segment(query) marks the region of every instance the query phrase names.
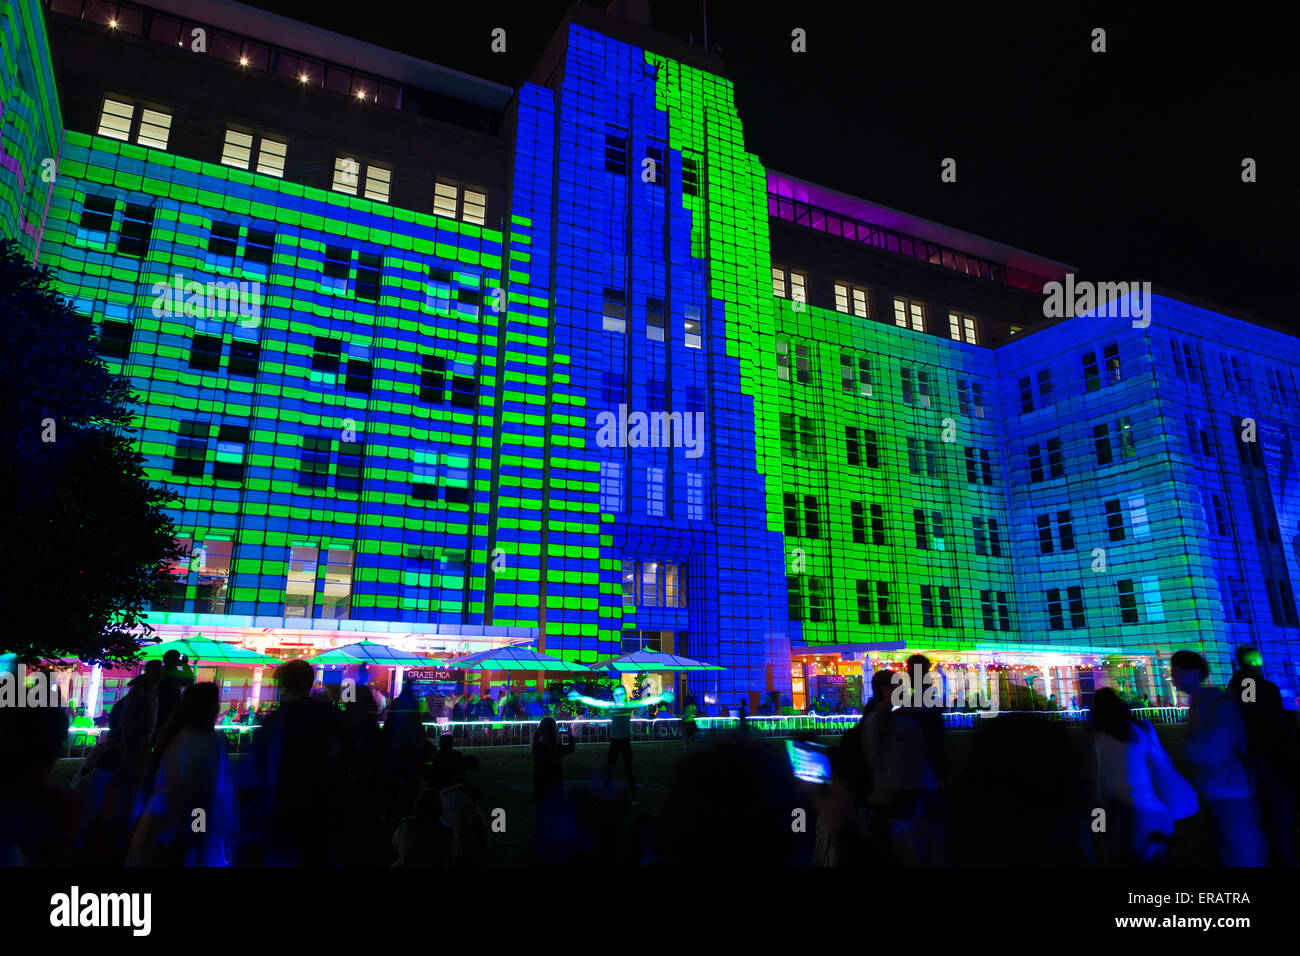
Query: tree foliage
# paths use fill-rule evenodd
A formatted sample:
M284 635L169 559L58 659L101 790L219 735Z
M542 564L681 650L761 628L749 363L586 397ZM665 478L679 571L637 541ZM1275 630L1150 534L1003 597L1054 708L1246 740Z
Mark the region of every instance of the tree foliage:
M178 498L174 492L146 481L143 457L133 449L132 396L128 379L112 374L95 352L92 325L52 289L50 271L31 267L13 241L0 242L0 484L7 500L0 526L0 649L31 665L78 658L89 663L125 663L135 658L138 638L150 630L141 620L149 603L167 596L170 564L184 554L174 541L174 528L164 508Z

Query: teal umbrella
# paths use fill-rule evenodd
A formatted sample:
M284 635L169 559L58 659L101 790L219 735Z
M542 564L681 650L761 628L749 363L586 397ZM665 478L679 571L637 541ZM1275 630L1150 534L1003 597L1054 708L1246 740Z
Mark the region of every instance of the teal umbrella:
M282 662L278 659L241 646L232 642L213 640L197 635L195 637L145 645L141 648L141 657L145 660L162 659L169 650L176 650L194 665L277 666Z
M547 655L531 648L509 646L478 652L450 661L448 666L461 669L485 671L546 671L585 672L589 669L583 665Z
M354 665L363 663L375 666L441 666L442 662L425 656L390 647L378 642L363 641L329 650L304 658L309 663L327 665Z
M589 669L621 672L692 672L725 670L721 666L707 664L676 655L649 650L640 650L609 660L591 665Z

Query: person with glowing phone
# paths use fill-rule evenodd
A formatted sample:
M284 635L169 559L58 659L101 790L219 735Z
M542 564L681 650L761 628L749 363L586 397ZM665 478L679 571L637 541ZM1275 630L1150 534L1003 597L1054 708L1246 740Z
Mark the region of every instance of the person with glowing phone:
M633 804L637 806L635 777L632 765L631 734L631 716L633 711L663 702L671 702L674 698L672 691L666 690L662 694L631 701L627 699L625 688L620 684L613 687L613 701L590 698L573 689L567 694L568 698L598 709L610 718L610 745L604 785L608 788L612 783L612 774L618 756L622 753Z

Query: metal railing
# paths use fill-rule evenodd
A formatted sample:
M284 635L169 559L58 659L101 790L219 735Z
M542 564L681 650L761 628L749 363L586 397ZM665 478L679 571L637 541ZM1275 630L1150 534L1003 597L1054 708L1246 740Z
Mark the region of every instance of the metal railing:
M435 741L444 734L451 734L458 747L524 746L529 744L540 719L521 720L427 721L423 724L427 738ZM801 732L822 736L838 736L861 719L857 714L828 715L761 715L748 717L745 722L749 734L765 737L784 737ZM1044 719L1074 723L1086 723L1090 711L1086 708L1060 711L946 711L942 714L946 729L956 731L977 729L981 722L1007 713L1035 716ZM635 718L630 722L634 741L658 741L680 739L682 721L678 716L651 719ZM609 719L557 718L557 725L571 734L576 743L601 743L609 741ZM65 758L83 757L93 748L107 728L79 727L70 729L65 745ZM1186 708L1174 705L1132 709L1134 716L1158 725L1179 724L1185 719ZM226 736L230 754L241 754L251 749L252 734L260 725L219 725L217 729ZM741 719L732 717L697 717L696 722L699 735L730 732L740 728Z

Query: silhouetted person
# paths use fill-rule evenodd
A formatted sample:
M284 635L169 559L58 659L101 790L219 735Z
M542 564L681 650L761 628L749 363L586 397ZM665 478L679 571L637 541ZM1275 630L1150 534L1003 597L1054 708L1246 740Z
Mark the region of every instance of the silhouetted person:
M174 649L169 649L163 656L163 667L158 686L158 702L156 724L159 733L173 708L179 700L184 690L195 683L196 676L187 659Z
M698 709L694 696L689 694L685 698L681 716L680 731L683 742L683 751L689 750L691 742L695 739L698 730L697 723Z
M85 759L70 785L83 797L84 807L78 847L87 860L97 865L122 866L137 821L144 809L141 800L140 768L128 768L124 765L120 746L114 741L104 740Z
M127 693L117 701L110 712L106 737L118 744L121 769L139 776L143 775L158 724L160 682L163 675L163 664L155 660L147 662L143 671L129 682Z
M605 701L584 696L575 690L568 694L569 699L580 701L599 710L610 719L609 736L610 743L605 776L605 787L612 785L613 769L620 754L623 759L633 805L637 805L635 774L632 767L631 726L631 714L638 709L648 707L662 700L671 701L673 697L672 691L664 691L661 695L643 698L635 701L628 701L623 684L616 684L613 689L613 701Z
M535 853L538 863L564 863L565 849L574 835L568 831L572 823L564 797L562 759L575 751L576 746L570 734L560 734L554 717L544 716L532 736L530 748L533 776L532 796L536 812Z
M1294 771L1297 757L1297 732L1295 716L1286 711L1277 685L1263 677L1261 653L1253 646L1243 646L1236 651L1237 668L1229 682L1228 693L1241 707L1246 730L1246 762L1254 780L1257 805L1275 865L1297 866L1297 856L1294 831L1295 821L1295 795L1289 778Z
M1194 652L1183 650L1175 653L1170 660L1173 684L1189 698L1186 726L1185 756L1195 768L1192 782L1209 812L1221 860L1225 866L1257 866L1267 864L1267 855L1259 825L1258 812L1246 766L1247 747L1246 728L1239 704L1225 692L1204 685L1210 670L1204 658Z
M429 767L428 778L429 785L440 790L453 785L463 780L467 771L475 769L479 766L478 758L455 749L453 735L444 733L440 738L438 749Z
M65 745L69 724L68 713L60 707L25 707L0 707L0 859L11 865L44 866L57 865L67 861L79 832L83 807L82 797L70 789L49 783L48 776Z
M1127 865L1159 863L1167 856L1169 840L1174 832L1174 816L1158 794L1158 782L1152 775L1153 760L1162 760L1163 748L1154 730L1147 721L1134 718L1128 706L1113 689L1106 687L1096 691L1090 713L1090 724L1097 764L1097 792L1107 815L1107 829L1113 861Z
M381 751L383 755L384 809L387 819L392 817L396 802L405 788L416 786L420 773L421 762L425 754L427 739L420 716L412 684L407 683L390 705L381 736Z
M455 859L457 839L455 829L442 820L444 809L441 795L437 790L427 789L418 794L411 815L404 818L399 822L391 843L398 854L393 866L453 866Z
M258 790L256 801L265 828L262 841L267 865L326 865L336 862L339 803L350 739L342 714L328 702L312 698L313 670L311 664L297 659L278 666L275 677L280 689L280 704L255 733L254 756Z
M224 735L217 732L214 727L219 711L219 689L213 683L195 683L187 687L158 733L150 766L154 770L152 785L145 808L135 828L126 859L127 866L229 866L228 841L233 840L238 824L237 797ZM194 826L201 819L202 828Z

